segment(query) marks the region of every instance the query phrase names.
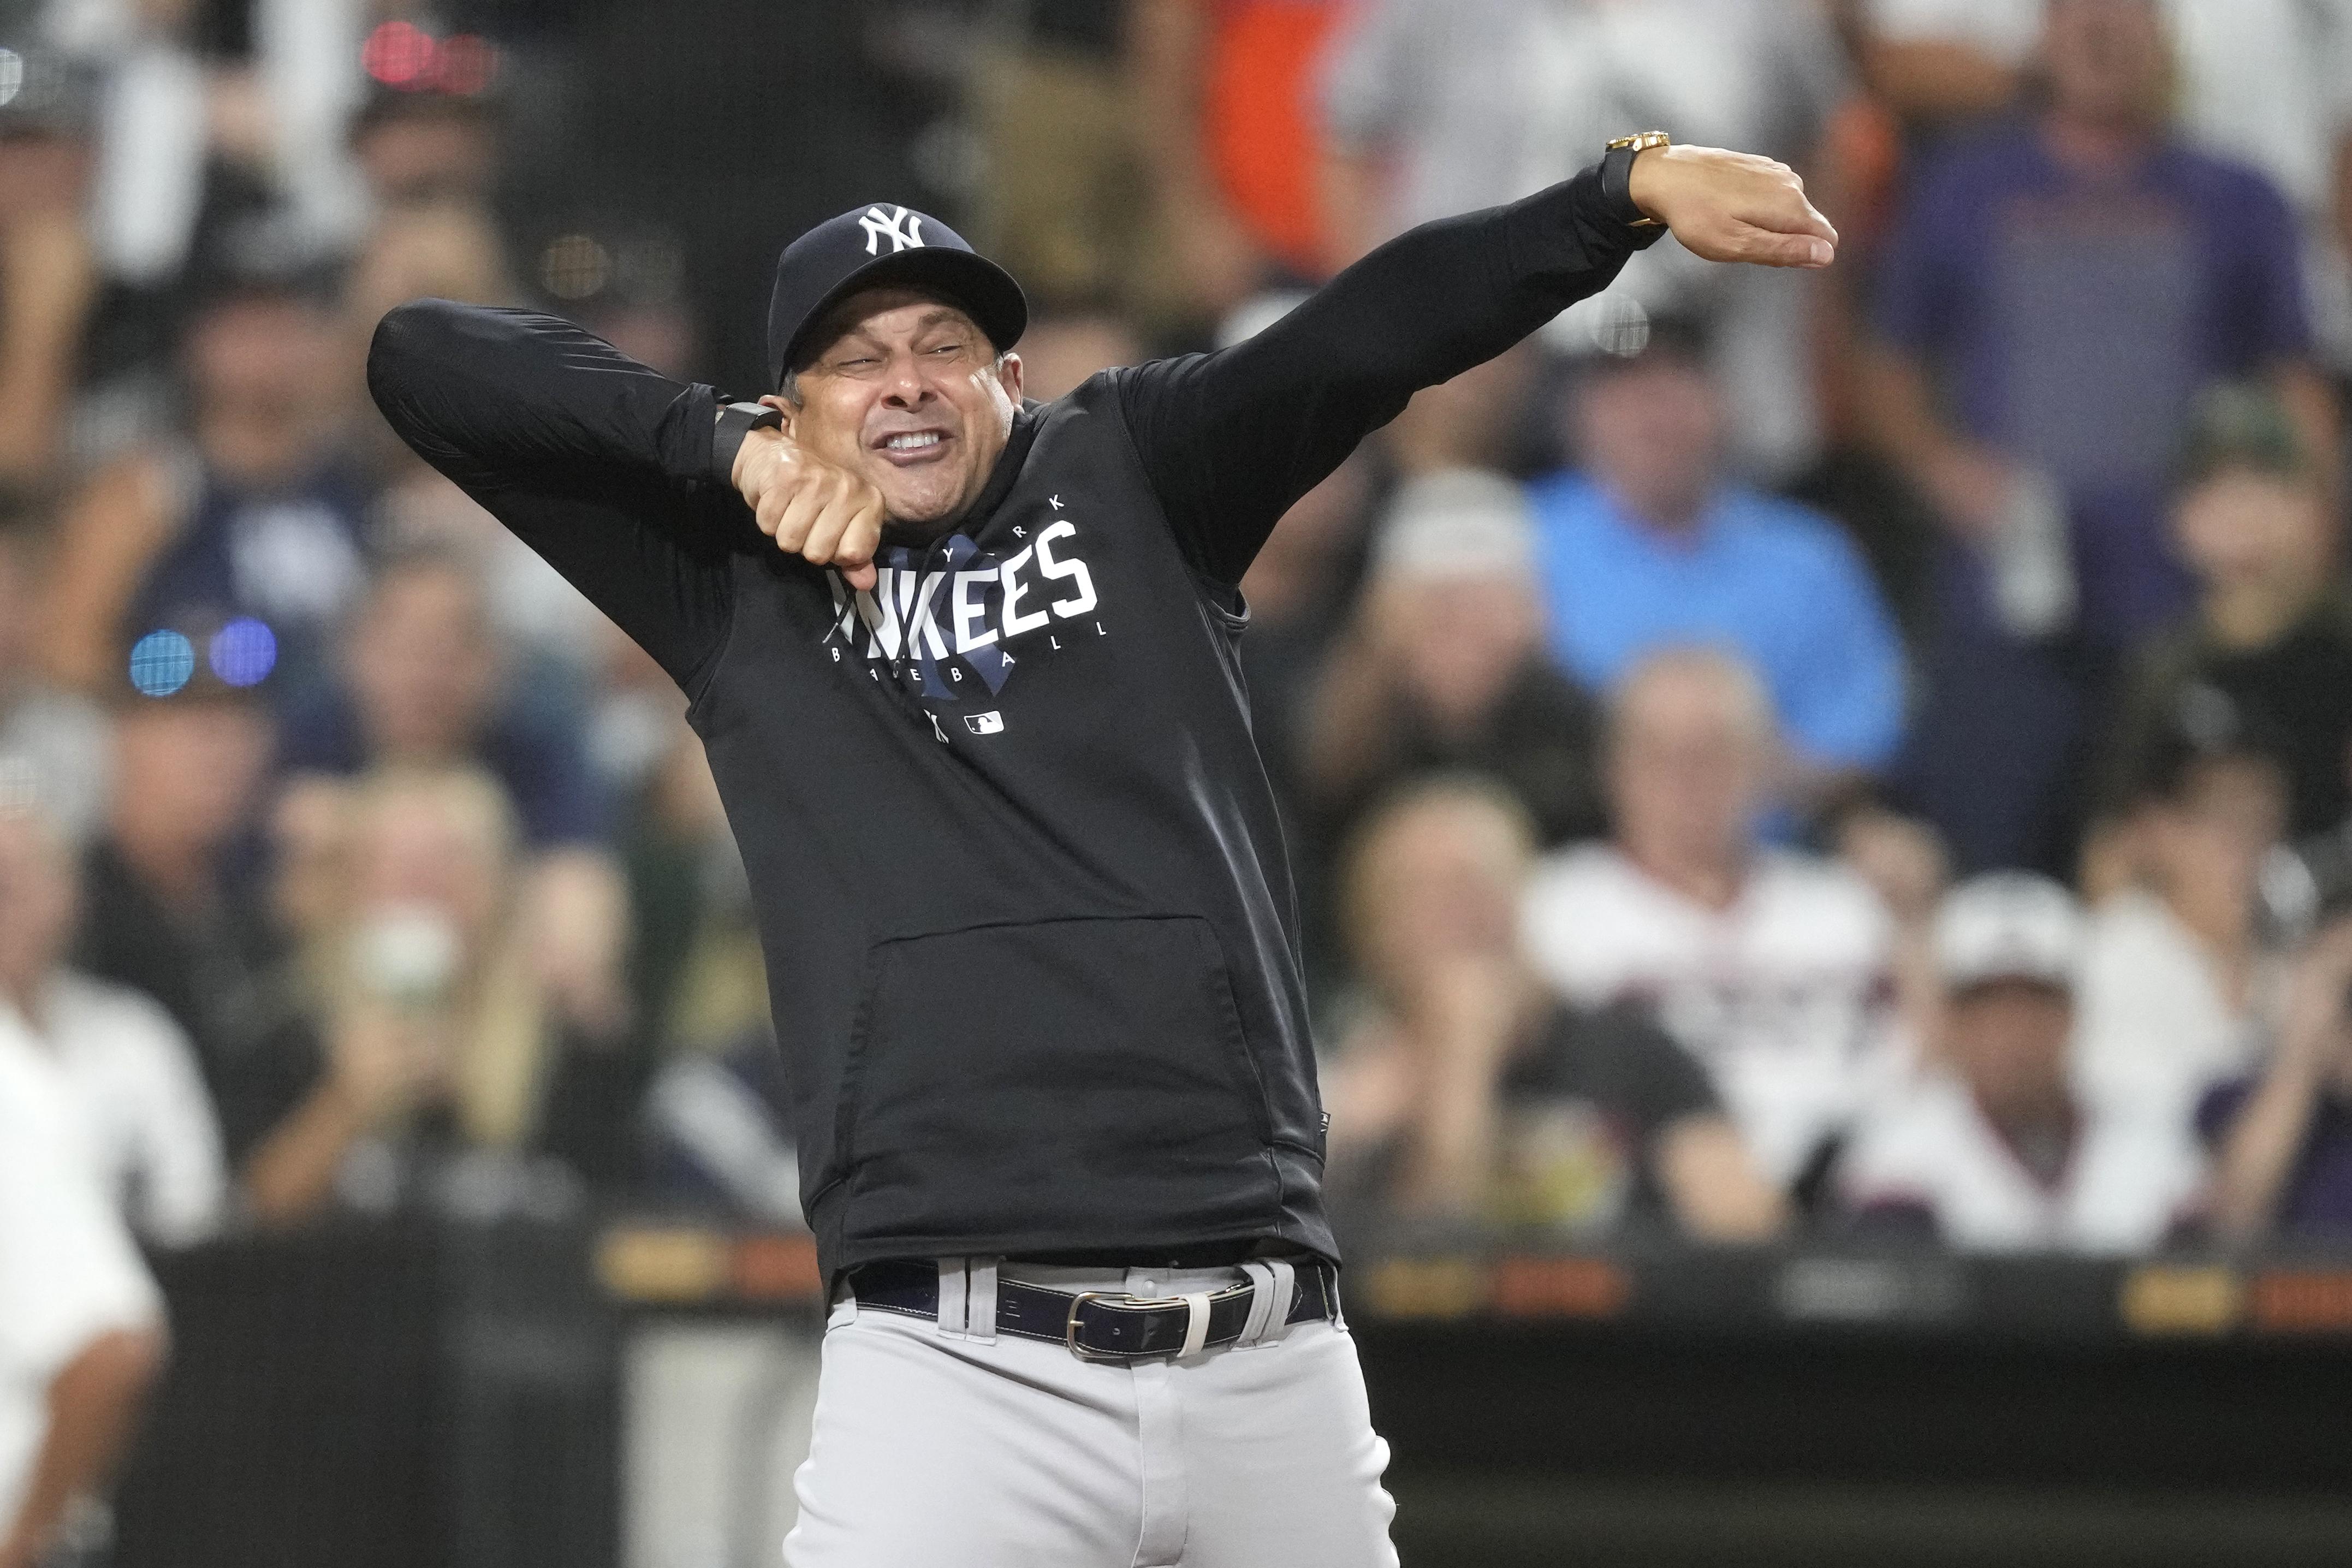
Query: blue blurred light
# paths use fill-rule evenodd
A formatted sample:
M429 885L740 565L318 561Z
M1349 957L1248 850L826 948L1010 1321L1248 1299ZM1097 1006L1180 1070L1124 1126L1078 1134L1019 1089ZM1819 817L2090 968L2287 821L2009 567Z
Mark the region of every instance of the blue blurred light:
M257 685L273 670L278 654L275 636L265 623L250 617L240 617L230 621L211 637L207 650L208 664L214 674L229 686L242 688Z
M194 647L188 637L177 632L165 630L150 633L137 641L130 656L130 674L132 684L141 692L154 699L169 696L185 686L194 674L196 661Z

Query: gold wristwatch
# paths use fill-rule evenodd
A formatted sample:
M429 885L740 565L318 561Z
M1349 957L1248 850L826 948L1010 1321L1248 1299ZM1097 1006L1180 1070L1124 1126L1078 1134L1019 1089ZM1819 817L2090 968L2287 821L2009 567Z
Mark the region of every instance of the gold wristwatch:
M1669 133L1661 130L1652 130L1614 138L1605 143L1605 153L1627 152L1629 155L1623 162L1627 172L1626 178L1630 186L1630 172L1633 157L1643 151L1672 145ZM1654 228L1665 226L1660 220L1646 216L1630 221L1629 226L1639 228ZM1631 199L1629 189L1625 195L1629 205Z

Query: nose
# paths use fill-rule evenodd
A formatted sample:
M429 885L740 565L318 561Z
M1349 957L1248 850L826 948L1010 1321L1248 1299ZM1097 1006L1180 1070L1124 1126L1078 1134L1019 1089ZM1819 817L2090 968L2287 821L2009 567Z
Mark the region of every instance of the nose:
M887 382L883 393L883 401L887 406L902 409L916 409L934 395L933 389L923 375L920 363L911 353L894 356Z

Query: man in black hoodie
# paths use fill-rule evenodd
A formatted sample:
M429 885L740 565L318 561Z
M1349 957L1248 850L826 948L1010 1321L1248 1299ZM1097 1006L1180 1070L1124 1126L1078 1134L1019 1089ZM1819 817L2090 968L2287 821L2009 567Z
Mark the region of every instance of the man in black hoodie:
M1419 390L1493 357L1614 277L1631 252L1667 230L1715 259L1825 266L1836 237L1781 165L1633 137L1576 179L1516 205L1418 229L1372 254L1258 337L1226 351L1103 373L1050 405L1022 403L1020 289L933 217L885 205L846 213L794 241L780 261L768 332L775 390L754 405L667 380L560 321L421 300L386 317L369 360L374 398L404 438L540 552L640 643L687 691L751 877L787 1069L805 1205L835 1302L793 1564L1359 1564L1391 1561L1379 1442L1337 1306L1336 1251L1318 1199L1323 1145L1289 878L1234 655L1247 615L1235 585L1280 514Z

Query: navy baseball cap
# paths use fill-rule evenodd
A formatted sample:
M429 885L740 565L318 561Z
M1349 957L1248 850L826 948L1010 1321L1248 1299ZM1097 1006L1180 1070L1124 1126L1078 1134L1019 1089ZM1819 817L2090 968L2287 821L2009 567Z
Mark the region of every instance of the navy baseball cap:
M813 346L808 340L824 317L840 300L863 289L896 285L932 290L966 310L1000 353L1012 348L1026 329L1028 307L1021 288L1005 270L977 254L961 236L933 216L901 206L876 204L852 210L811 229L786 247L778 261L767 328L772 386L777 386Z

